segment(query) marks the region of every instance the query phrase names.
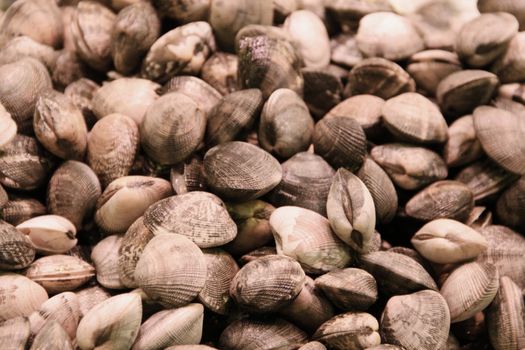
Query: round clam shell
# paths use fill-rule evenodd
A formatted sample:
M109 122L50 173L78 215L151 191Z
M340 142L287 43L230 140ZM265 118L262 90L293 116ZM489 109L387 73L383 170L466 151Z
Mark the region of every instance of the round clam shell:
M72 222L65 218L57 215L44 215L32 218L21 223L16 226L19 231L27 235L32 244L38 253L47 255L52 254L62 254L67 252L77 244L76 233L76 229Z
M455 120L448 128L448 139L444 146L443 155L445 161L449 167L455 167L467 164L479 158L483 155L483 150L479 141L477 138L472 115L466 115Z
M0 321L8 320L20 316L28 316L40 307L42 303L48 300L48 294L44 288L23 275L12 273L0 273L0 294L7 297L0 300Z
M35 250L29 238L20 231L10 224L4 221L0 220L0 269L5 270L13 270L25 268L35 259Z

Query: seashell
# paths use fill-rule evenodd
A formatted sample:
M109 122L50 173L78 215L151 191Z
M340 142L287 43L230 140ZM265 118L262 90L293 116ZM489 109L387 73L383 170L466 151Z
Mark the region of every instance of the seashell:
M467 6L457 6L457 4L449 1L437 2L418 1L409 3L413 6L413 13L409 15L416 29L422 37L426 47L429 49L439 49L453 51L455 39L458 31L463 23L479 14L471 3ZM401 5L406 5L408 2L400 1L396 1Z
M335 316L319 327L312 337L313 340L318 340L330 348L335 350L354 349L362 349L381 344L381 338L378 332L379 328L379 323L373 316L367 313L359 312L349 312Z
M195 244L186 237L176 234L160 234L153 238L145 247L136 266L134 275L136 283L151 298L165 307L177 307L185 305L195 298L205 285L207 274L206 261L202 252ZM172 261L180 262L174 265Z
M5 296L0 302L0 321L8 320L20 316L28 316L34 311L38 309L42 303L48 299L47 291L38 284L26 277L19 274L11 273L0 273L0 294Z
M111 66L111 34L116 20L116 16L110 9L99 3L92 1L79 1L77 8L73 15L69 30L71 31L77 54L90 66L95 69L101 71L105 71Z
M521 67L523 66L523 57L525 38L525 33L517 33L510 42L506 51L499 59L495 61L490 70L497 75L501 83L509 83L522 81L524 77Z
M85 78L81 78L71 83L65 88L64 93L77 107L82 113L89 130L94 125L97 119L94 115L93 110L92 99L95 93L100 87L100 86L93 81Z
M505 52L512 38L517 34L519 25L518 21L513 15L503 12L489 13L483 14L464 24L456 37L456 42L455 46L458 56L470 66L475 67L483 67L491 63Z
M510 349L519 349L525 346L525 312L525 306L521 289L508 277L501 277L499 283L499 289L491 305L487 311L487 326L491 343L495 350Z
M442 264L455 263L473 259L486 250L488 246L487 240L475 230L457 221L449 219L437 219L427 223L418 231L412 237L411 242L417 251L428 260L435 263Z
M436 153L428 149L420 147L410 146L406 144L392 143L373 147L370 154L373 160L381 166L390 177L395 184L404 189L409 190L414 190L422 187L435 181L445 179L448 174L447 168L441 157Z
M391 1L386 1L382 0L376 1L354 1L350 2L343 0L329 0L325 2L326 10L328 14L332 15L341 26L345 26L356 27L360 19L369 14L382 11L392 11Z
M525 161L522 156L525 151L525 139L522 138L525 131L525 120L519 115L496 108L488 106L477 107L474 112L473 121L477 137L487 155L499 165L511 172L518 174L525 174Z
M164 94L172 92L178 92L192 99L205 113L207 118L213 108L218 104L222 97L220 93L212 86L203 80L193 76L185 75L175 76L166 83L162 89L163 93Z
M178 195L194 191L204 191L207 187L205 178L203 172L203 161L201 157L197 155L193 155L182 163L180 163L171 168L170 175L170 179L174 192Z
M8 113L6 109L0 104L0 145L0 150L4 148L14 139L16 135L18 130L16 122L12 119L10 113Z
M331 166L320 156L306 152L300 152L282 164L283 174L281 182L274 188L270 194L270 201L276 206L292 205L312 210L322 215L326 215L326 203L331 185L335 172Z
M96 284L95 286L85 288L80 290L75 293L78 299L79 305L80 316L83 317L96 305L111 297L111 295L105 290Z
M257 89L248 89L231 93L223 97L208 114L207 118L206 141L211 146L235 140L240 134L251 129L261 110L263 103L261 91Z
M138 334L142 316L142 306L140 296L134 293L125 293L110 298L93 307L82 319L79 324L76 337L78 346L82 350L93 349L97 347L118 350L130 349Z
M261 147L267 151L281 158L289 158L301 151L306 151L309 147L314 129L314 122L305 103L299 95L290 89L279 89L274 91L266 102L262 111L259 125L258 140Z
M160 85L146 79L132 78L120 78L109 82L107 82L94 93L92 101L93 111L98 118L101 119L110 114L117 113L127 116L134 120L137 125L140 125L145 116L147 109L159 98L155 90L160 89Z
M68 159L83 160L87 145L87 127L83 116L76 106L71 102L67 96L54 90L50 90L40 95L35 106L35 112L33 122L33 126L36 136L46 149L55 155L63 159Z
M235 141L218 145L212 148L205 154L203 163L204 167L204 173L209 187L216 193L222 197L240 201L255 199L267 193L277 185L281 180L282 176L282 170L278 161L267 152L253 145L243 142Z
M153 6L148 2L138 2L125 7L119 12L115 20L111 36L111 53L116 70L124 74L128 74L134 71L140 65L141 60L158 37L160 33L160 20Z
M226 95L237 90L239 84L237 78L238 62L238 58L236 55L222 52L216 52L206 60L201 70L201 75L202 79L215 88L221 95Z
M331 51L331 61L339 66L348 67L352 67L358 64L363 58L361 51L359 51L355 37L355 34L349 33L341 33L332 37L330 41ZM324 13L324 7L323 10Z
M523 215L525 204L525 177L522 177L515 182L507 189L503 192L497 201L496 206L496 212L499 219L506 225L513 227L518 227L520 228L525 226L525 221Z
M155 7L159 10L159 12L166 16L174 19L180 22L184 23L207 20L210 8L210 0L155 0L154 3Z
M44 255L57 254L62 254L67 252L74 247L77 243L75 226L66 218L56 215L42 215L26 220L16 226L18 230L26 235L37 252Z
M405 206L405 211L408 216L425 221L441 218L447 218L457 220L463 222L467 219L474 206L474 197L470 188L461 182L448 180L444 180L435 182L422 190L411 198Z
M465 165L479 158L483 155L483 150L479 141L477 138L472 115L466 115L455 120L448 128L448 139L444 146L443 157L448 166L453 167Z
M242 350L265 350L276 349L289 350L296 349L307 342L308 338L307 334L292 324L279 318L274 318L270 320L249 318L235 321L226 327L219 338L219 349Z
M142 77L162 83L166 82L172 77L181 73L190 74L195 74L199 73L205 61L216 49L215 41L211 26L207 22L200 21L189 23L178 27L166 33L156 40L150 48L143 62L141 73Z
M414 81L406 71L395 63L385 59L377 57L365 59L353 66L348 79L348 88L352 95L369 94L377 96L382 98L387 99L405 92L414 92L416 87Z
M243 308L252 312L260 313L276 311L291 302L299 294L305 283L305 274L300 265L294 259L284 256L272 255L268 255L248 263L239 270L231 282L230 289L230 295L237 304ZM282 276L287 276L286 282L282 280Z
M423 41L413 24L406 18L390 12L376 12L364 16L359 22L359 26L356 37L357 45L359 49L365 57L381 57L393 61L399 61L408 58L413 54L424 49L425 46Z
M30 324L31 333L33 336L40 334L49 322L57 322L61 327L70 340L75 339L77 326L79 322L80 312L80 307L78 297L73 292L65 292L56 295L53 297L43 302L37 310L30 314L28 319Z
M49 182L47 192L47 206L48 210L51 214L60 215L71 221L78 230L81 226L84 218L89 216L91 212L95 207L97 199L101 194L101 189L99 181L96 175L90 167L80 162L70 160L63 163L54 173Z
M67 85L80 79L84 76L89 74L89 68L81 59L77 54L76 51L61 50L53 53L56 55L54 63L54 68L50 69L52 80L56 87L62 91Z
M450 318L449 309L445 300L439 293L431 290L424 290L412 294L395 296L389 299L383 312L381 319L381 335L383 339L389 343L401 346L403 349L412 350L422 350L441 349L446 345L450 326Z
M132 350L149 349L164 349L170 346L185 344L197 344L201 341L204 315L204 308L201 304L194 303L175 309L159 311L145 321L140 328Z
M333 72L324 68L309 67L311 68L302 68L301 71L304 81L304 86L303 91L304 101L313 117L317 120L321 119L324 115L334 107L341 102L343 89L342 78ZM346 70L343 69L346 79Z
M493 95L498 84L498 77L489 72L480 70L462 70L451 74L446 77L438 84L436 92L437 100L442 112L447 116L454 117L464 115L473 111L477 106L487 104Z
M11 198L3 207L0 212L1 216L4 220L12 225L18 225L23 222L31 218L46 214L46 207L41 203L35 199L29 198Z
M36 41L30 37L25 35L16 37L8 41L3 47L0 53L0 65L12 63L22 59L25 57L31 57L36 59L43 63L50 72L54 71L59 55L58 51L54 51L52 47Z
M104 287L111 289L122 289L126 287L121 281L119 275L118 260L119 256L118 253L122 243L122 235L111 235L102 240L94 246L91 255L91 259L96 270L96 277L98 282Z
M74 350L68 335L60 324L57 321L49 320L43 327L37 335L34 340L31 346L30 350L43 350L51 348L58 350Z
M195 150L202 140L204 136L206 124L206 117L203 109L196 104L192 99L180 93L173 92L162 96L150 106L140 126L140 130L141 144L146 154L153 160L163 165L175 164L184 160Z
M284 22L283 28L289 33L291 37L298 45L306 67L312 67L321 68L327 66L330 62L330 43L328 33L324 24L318 16L312 12L307 10L299 10L291 13Z
M37 42L54 47L59 47L62 43L63 35L62 20L60 12L56 2L48 0L25 0L9 6L2 19L0 26L0 33L2 33L0 40L3 43L11 38L21 36L27 36Z
M436 284L432 278L420 264L415 260L405 255L393 252L385 251L376 251L360 256L360 262L361 268L373 275L377 282L380 292L390 295L395 295L406 294L424 289L438 290Z
M513 15L518 19L520 26L520 30L524 30L525 28L523 25L525 24L525 11L524 13L525 8L522 3L517 3L513 1L487 0L479 0L477 3L477 7L481 13L493 12L504 11Z
M72 291L81 286L91 279L95 274L95 268L80 258L73 256L56 254L54 255L42 257L36 260L29 266L25 272L26 277L42 285L49 294L56 294L68 291Z
M231 255L241 255L263 246L273 241L273 236L270 228L269 221L271 213L276 209L273 206L260 200L253 200L248 202L236 203L227 203L226 205L229 215L235 222L237 226L237 234L235 238L224 247Z
M270 226L275 239L278 254L285 255L294 258L300 263L307 273L318 274L345 267L349 264L351 258L349 249L332 231L328 220L316 212L303 208L291 206L285 206L277 209L273 212L270 218Z
M46 67L39 61L33 58L27 57L12 63L5 64L0 67L0 79L2 83L0 87L0 102L10 115L17 125L19 132L30 132L33 121L33 115L38 98L40 94L52 88L52 82ZM25 3L30 1L22 1L19 3ZM35 0L35 2L42 1L48 0Z
M406 70L414 80L418 88L423 90L431 95L435 95L437 87L440 81L449 75L453 73L461 70L461 64L456 53L443 50L425 50L414 54L410 58Z
M465 320L473 316L478 312L486 308L493 300L499 288L499 277L498 270L494 268L494 265L488 263L473 262L462 265L453 271L445 281L442 286L440 292L447 302L450 312L451 322L453 323Z
M332 303L341 310L348 311L366 311L371 305L375 303L378 297L377 284L373 276L361 269L355 268L345 268L347 269L334 270L316 278L315 283L316 287L320 288Z
M442 143L446 141L447 137L447 123L438 108L429 100L423 96L417 93L408 92L389 99L383 106L382 111L383 120L386 127L391 133L399 139L416 143Z
M269 255L277 255L276 247L270 246L264 246L262 247L254 250L245 254L239 258L239 261L240 265L245 265L250 262Z
M24 268L30 265L35 258L35 250L32 245L30 240L25 235L10 224L4 221L0 220L0 269L5 270L15 270Z
M25 347L28 342L30 334L29 323L26 317L16 317L5 321L0 322L0 342L3 346L4 350L16 350L25 349Z

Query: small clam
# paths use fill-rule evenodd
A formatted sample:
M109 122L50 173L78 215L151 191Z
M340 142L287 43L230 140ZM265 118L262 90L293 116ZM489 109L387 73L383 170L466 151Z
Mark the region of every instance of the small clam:
M132 350L155 349L165 349L170 346L185 344L197 344L201 341L204 315L204 308L201 304L193 303L186 306L174 309L159 311L147 319L140 328Z
M363 182L355 175L342 167L336 173L329 192L327 200L327 216L331 227L336 235L358 253L365 253L370 251L376 221L374 203L373 199L369 191Z
M50 320L44 325L33 341L30 350L44 350L48 349L65 350L73 350L73 347L71 343L71 339L60 324L54 320Z
M172 167L170 173L170 181L175 194L182 194L194 191L204 191L207 187L205 178L203 172L203 159L198 155L194 154L185 161L178 164Z
M46 324L52 321L58 322L58 324L62 327L66 334L72 341L75 337L76 331L80 316L80 308L79 301L75 293L69 292L65 292L56 295L45 301L41 305L38 309L29 315L28 319L30 324L31 333L33 336L39 334Z
M444 146L443 157L448 166L455 167L467 164L479 158L484 154L480 142L477 138L472 115L466 115L455 120L448 128L448 140Z
M215 39L210 25L207 22L199 21L189 23L178 27L166 33L156 40L150 48L143 62L141 74L145 78L163 83L173 76L183 73L190 74L195 74L199 73L205 61L216 49Z
M267 151L277 155L282 158L288 158L301 151L306 151L310 144L314 127L314 123L306 105L300 96L290 89L278 89L272 93L264 105L261 115L261 119L259 125L258 140L261 147Z
M418 252L429 261L440 264L455 263L473 259L486 250L488 246L488 242L483 236L473 229L466 225L454 220L448 219L437 219L427 223L418 231L412 237L411 242Z
M208 185L215 193L228 199L241 200L246 200L255 199L267 193L277 185L281 180L282 176L282 171L281 166L277 160L265 151L255 146L245 142L234 141L218 145L208 150L204 157L204 172Z
M0 273L0 294L4 296L0 301L0 321L8 320L20 316L28 316L40 307L42 303L48 300L48 295L45 289L28 278L19 274L11 273Z
M207 117L213 108L218 104L222 97L220 93L212 86L203 80L193 76L185 75L178 75L169 80L163 87L161 90L163 95L172 92L180 93L192 99L205 113Z
M104 287L111 289L123 289L125 286L120 279L118 265L118 253L122 243L122 235L111 235L102 240L94 246L91 255L91 259L93 262L96 272L97 281Z
M38 42L27 36L22 36L11 39L4 45L0 53L0 65L15 62L26 57L32 57L42 62L51 73L55 70L59 55L58 51L54 51L52 47Z
M372 159L380 165L389 175L394 183L403 189L412 190L420 188L437 180L441 180L446 178L448 174L446 165L441 157L436 153L426 148L411 146L404 144L399 144L394 143L375 146L371 151Z
M367 313L359 312L349 312L338 315L332 318L319 327L312 337L313 340L317 340L328 346L331 349L337 350L356 349L365 349L372 346L378 345L382 342L379 332L379 324L376 318Z
M416 1L408 2L401 0L393 0L401 6L413 6L411 11L409 11L408 16L424 40L425 46L429 49L453 50L456 34L462 24L469 19L479 15L472 3L467 6L460 6L456 3L445 1L433 2L435 1Z
M459 181L444 180L435 182L422 190L411 198L405 205L405 211L408 216L421 220L431 220L441 218L447 218L457 220L462 222L466 220L474 206L474 196L470 188Z
M77 244L76 233L76 227L67 219L57 215L46 215L34 217L18 224L16 228L21 232L27 235L32 244L38 253L47 255L52 254L62 254L67 252Z
M525 209L525 177L522 177L509 187L499 198L496 204L496 212L499 219L505 224L512 227L516 227L520 228L525 227L525 218L523 214Z
M51 214L59 215L65 217L73 223L78 230L80 228L85 217L89 216L90 212L95 208L96 202L101 193L101 189L99 181L96 175L91 168L83 163L75 161L66 161L55 171L49 182L47 192L47 208Z
M378 297L377 284L373 276L367 272L363 270L355 268L345 268L347 269L334 270L316 278L315 283L316 287L319 287L334 305L343 310L363 311L368 309L371 305L375 303Z
M134 277L139 287L151 298L165 307L178 307L186 304L195 298L204 287L207 276L206 260L199 247L186 237L176 234L160 234L153 238L145 247L136 266ZM177 264L172 263L177 260Z
M0 211L1 216L4 220L12 225L18 225L23 222L31 218L46 214L46 207L42 203L35 199L29 198L11 198L3 207Z
M97 285L85 288L75 292L77 296L79 305L79 309L81 317L84 317L87 313L90 310L96 305L111 297L111 295L104 289Z
M238 90L237 72L238 68L238 58L236 55L222 52L216 52L205 62L201 70L201 76L203 80L217 89L223 96Z
M321 215L313 211L299 207L289 206L285 206L277 209L273 212L270 218L270 226L275 239L278 254L285 255L293 258L300 262L306 272L317 274L348 266L351 258L349 249L333 232L327 219Z
M17 317L1 322L0 320L0 342L5 350L19 350L24 349L29 340L30 334L29 322L26 317Z
M381 334L383 339L389 343L401 346L407 350L428 350L443 349L447 342L450 325L450 318L449 309L445 300L439 293L429 290L424 290L412 294L395 296L389 299L386 305L381 318Z
M86 350L98 348L104 349L123 350L130 349L138 334L142 316L142 304L139 294L133 293L124 293L110 298L94 306L81 320L77 329L76 338L78 346L81 350Z
M525 33L521 32L514 36L509 45L505 53L495 62L491 68L491 71L494 72L502 83L521 82L525 77L524 73L521 71L524 63L523 56L525 50L524 46L525 42Z
M317 120L321 119L325 114L335 106L340 103L342 98L343 86L341 77L329 69L312 67L314 68L302 68L301 71L304 80L303 97L304 101L313 117ZM343 69L345 77L346 77L347 71Z

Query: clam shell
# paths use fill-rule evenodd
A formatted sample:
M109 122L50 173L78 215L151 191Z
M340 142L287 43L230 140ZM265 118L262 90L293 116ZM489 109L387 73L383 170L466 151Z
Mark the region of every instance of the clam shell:
M43 350L51 348L58 350L74 350L68 335L60 324L56 321L50 320L44 326L37 335L34 340L31 346L30 350Z
M104 287L112 289L122 289L126 287L121 281L119 276L118 261L118 253L122 243L122 235L112 235L105 238L95 245L92 251L91 256L96 272L97 281Z
M525 221L523 215L525 208L525 177L522 177L509 187L499 198L496 204L496 212L499 219L506 225L513 227L517 227L521 228L525 226Z
M46 207L41 203L35 199L29 198L12 198L5 204L1 210L1 216L4 220L12 225L17 225L31 218L46 214Z
M171 168L170 175L170 179L174 192L178 195L194 191L204 191L207 187L206 180L203 173L203 162L202 157L194 154L184 162L178 164Z
M217 52L210 56L201 69L201 76L203 80L217 89L222 95L226 95L237 90L239 84L237 80L238 58L236 55L222 52Z
M88 74L89 67L78 57L75 51L62 50L60 51L53 52L56 56L54 63L54 68L50 70L52 71L51 77L55 87L61 90L70 84Z
M48 323L53 321L58 323L69 338L71 340L75 339L77 326L78 326L80 315L80 306L78 298L73 292L64 292L54 296L42 303L38 309L29 315L29 319L31 332L32 336L37 335L45 328Z
M445 300L439 293L429 290L424 290L412 294L396 296L390 298L383 312L381 319L381 334L383 339L389 343L398 345L408 350L424 350L441 349L446 345L450 326L450 318L449 309Z
M48 293L53 294L74 290L87 282L95 275L95 271L94 267L77 257L59 254L39 258L32 263L25 272L26 277L27 277L43 286Z
M499 59L495 61L490 70L496 74L502 83L509 83L522 81L524 77L521 67L523 66L523 56L525 40L525 33L517 33L510 42L506 51Z
M450 317L452 323L463 321L473 316L478 312L486 308L493 300L499 288L499 274L494 265L488 263L473 262L462 265L453 271L445 281L442 286L440 292L447 302L450 310Z
M81 320L78 327L76 336L78 345L81 350L93 349L97 347L118 350L130 349L138 334L142 316L142 307L140 295L133 293L125 293L110 298L93 307Z
M331 61L335 64L345 67L352 67L358 64L363 58L362 52L358 49L357 44L354 33L341 33L332 37L330 42L331 44ZM344 3L343 1L339 1L339 3ZM323 6L323 13L325 10ZM337 1L331 1L335 3Z
M190 98L205 112L207 117L213 108L218 104L222 97L220 93L216 89L216 88L203 80L193 76L185 75L176 76L169 80L162 88L163 94L174 92L180 93Z
M343 89L342 78L334 72L324 68L306 68L301 69L304 81L303 98L312 116L317 120L321 119L323 116L335 106L341 102ZM343 68L345 78L347 73Z
M13 270L25 268L35 259L35 250L31 242L23 233L7 222L0 220L0 269L5 270Z
M77 107L81 111L88 126L90 130L96 121L96 118L93 112L92 98L100 86L93 81L86 78L81 78L71 83L65 88L64 93Z
M77 296L79 304L79 309L81 317L84 317L87 313L90 310L96 305L111 297L111 295L105 290L97 285L85 288L75 292Z
M34 217L19 224L16 227L19 231L27 235L31 243L38 253L47 255L52 254L61 254L65 253L74 247L77 243L75 226L66 218L56 215L46 215Z
M30 334L29 323L26 317L16 317L0 323L0 343L3 344L4 350L19 350L24 349L29 339Z
M0 301L0 321L8 320L20 316L28 316L40 307L42 303L48 299L48 295L45 289L28 278L19 274L11 273L0 273L0 294L6 297Z
M207 274L206 261L202 252L192 241L185 237L177 234L160 234L153 238L145 247L136 266L134 277L139 287L151 298L165 307L178 307L186 304L195 298L205 285ZM177 264L172 263L177 260Z
M443 157L448 166L453 167L464 165L480 158L483 154L480 142L477 138L472 115L466 115L454 121L448 128L448 139L444 146Z

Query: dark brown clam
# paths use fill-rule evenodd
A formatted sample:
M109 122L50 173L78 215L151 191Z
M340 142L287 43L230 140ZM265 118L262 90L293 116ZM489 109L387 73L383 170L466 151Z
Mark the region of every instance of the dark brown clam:
M82 113L86 122L88 129L91 129L94 124L97 120L93 112L92 98L100 86L93 81L86 78L81 78L71 83L65 88L64 93L71 100Z
M342 82L340 77L332 72L327 70L324 68L311 68L304 68L301 70L304 81L304 93L303 91L304 100L309 109L311 114L317 119L323 117L326 113L340 102L342 97L343 87Z
M484 154L480 143L477 138L472 115L466 115L455 120L448 128L448 138L444 148L443 155L444 159L448 166L453 167L467 164L479 158Z

